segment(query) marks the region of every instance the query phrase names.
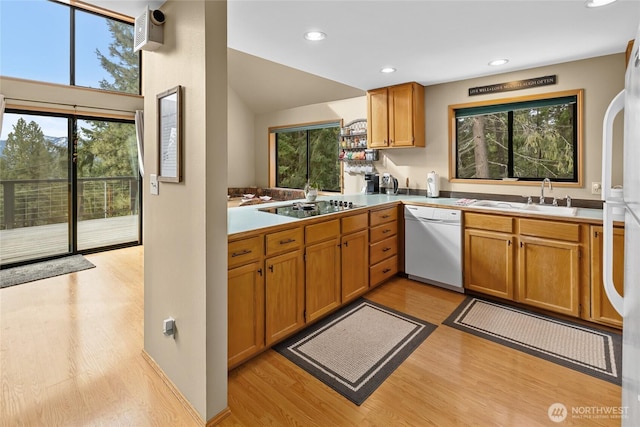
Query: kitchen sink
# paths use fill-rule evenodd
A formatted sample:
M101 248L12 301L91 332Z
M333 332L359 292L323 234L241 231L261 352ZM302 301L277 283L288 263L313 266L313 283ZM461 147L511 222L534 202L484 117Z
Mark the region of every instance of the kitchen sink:
M500 201L484 200L480 200L471 204L470 207L477 207L494 209L505 210L518 210L522 209L527 206L525 203L511 202Z
M528 213L535 213L551 215L570 216L575 216L577 212L577 208L573 207L559 206L530 204L532 205L525 206L521 211Z
M547 205L531 204L516 202L495 201L488 200L479 200L469 205L469 207L490 209L493 210L508 211L520 213L561 216L575 216L577 212L577 208L573 207Z

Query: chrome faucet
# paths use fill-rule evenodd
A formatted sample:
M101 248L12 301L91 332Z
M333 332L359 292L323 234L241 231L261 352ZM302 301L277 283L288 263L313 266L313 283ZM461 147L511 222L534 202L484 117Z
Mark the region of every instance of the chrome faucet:
M539 204L545 204L544 193L544 191L545 183L549 183L549 189L552 190L552 184L549 178L544 178L541 184L541 196L540 194Z

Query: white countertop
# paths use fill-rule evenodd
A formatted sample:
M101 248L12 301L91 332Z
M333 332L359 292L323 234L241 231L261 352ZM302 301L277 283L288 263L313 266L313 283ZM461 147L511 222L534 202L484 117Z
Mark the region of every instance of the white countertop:
M256 230L279 225L299 222L306 219L295 218L259 211L260 208L275 206L282 206L298 202L304 202L304 199L300 199L231 208L228 209L228 235ZM334 200L350 202L364 208L368 208L392 202L401 202L405 204L418 203L444 207L450 207L458 209L470 208L456 205L458 198L428 198L424 196L412 195L390 195L376 194L370 195L356 194L354 195L341 195L319 196L316 200ZM578 208L576 216L557 216L562 220L571 220L580 219L602 221L602 210L596 209ZM539 215L532 214L527 217L539 217ZM322 217L328 217L336 214L327 214ZM486 210L488 213L497 211Z

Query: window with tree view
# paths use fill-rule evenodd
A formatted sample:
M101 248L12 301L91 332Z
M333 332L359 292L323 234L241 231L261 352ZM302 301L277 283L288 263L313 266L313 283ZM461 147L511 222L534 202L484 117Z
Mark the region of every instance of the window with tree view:
M340 127L339 122L333 122L304 127L281 128L274 131L275 139L276 178L275 183L277 187L303 189L307 182L317 185L322 191L340 191L340 167L338 159L337 144Z
M140 54L133 52L134 24L84 10L74 6L46 0L2 1L2 12L0 16L0 75L38 81L87 87L133 94L140 94Z
M569 95L555 96L548 94L543 97L507 103L475 106L471 105L452 107L452 116L455 121L455 161L456 179L476 179L499 180L506 178L517 178L521 180L538 180L549 178L554 181L567 182L579 182L580 122L581 91L576 91Z

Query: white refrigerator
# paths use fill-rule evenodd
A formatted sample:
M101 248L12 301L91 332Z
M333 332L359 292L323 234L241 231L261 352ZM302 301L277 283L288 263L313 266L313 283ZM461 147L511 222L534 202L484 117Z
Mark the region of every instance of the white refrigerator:
M625 89L618 94L611 103L605 115L603 131L603 153L602 184L604 240L604 252L603 277L606 293L613 306L623 316L622 395L622 403L623 411L622 426L640 426L640 59L638 55L640 32L639 28L625 76ZM612 191L612 150L613 122L619 111L624 111L624 134L622 195L618 192ZM623 215L625 225L624 260L624 296L620 295L614 287L612 278L613 242L613 219L620 220Z

